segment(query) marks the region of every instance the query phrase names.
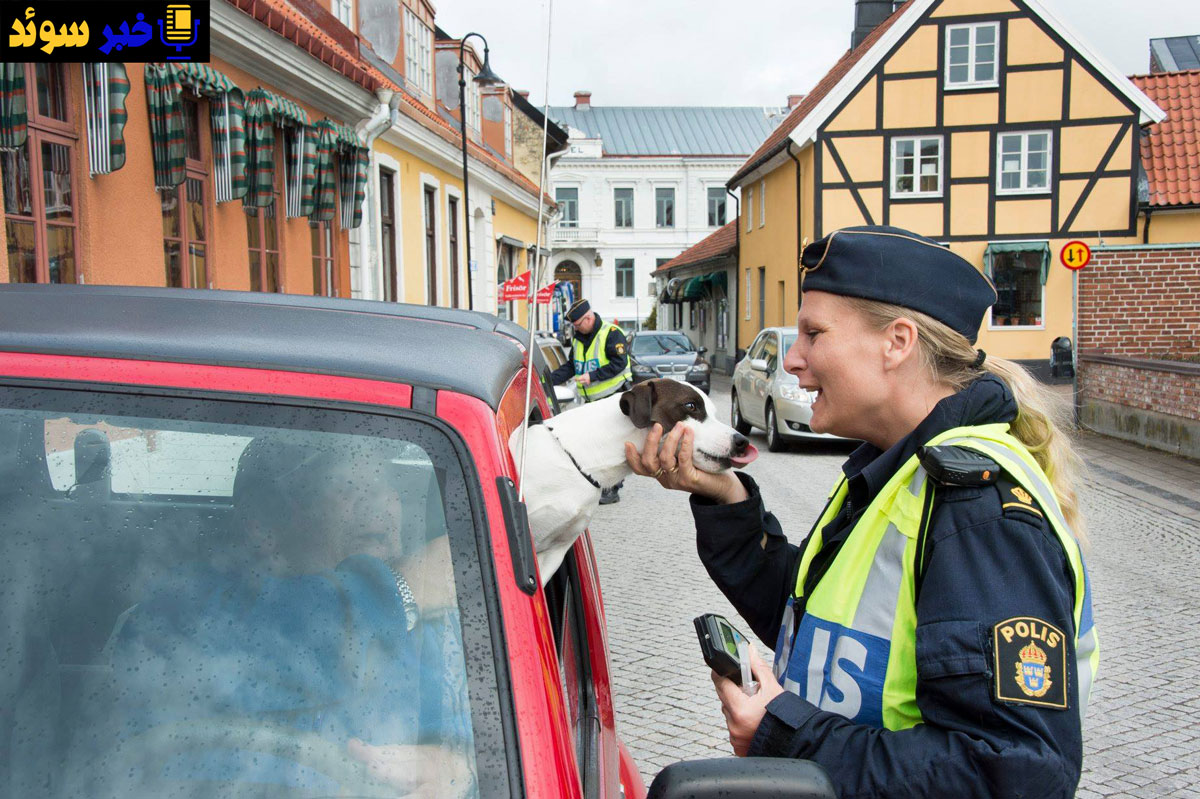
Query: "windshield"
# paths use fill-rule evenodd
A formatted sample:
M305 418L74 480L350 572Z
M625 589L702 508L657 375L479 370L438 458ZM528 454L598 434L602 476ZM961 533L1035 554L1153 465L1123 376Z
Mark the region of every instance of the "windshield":
M689 353L695 351L687 337L677 334L658 334L656 335L638 335L634 337L632 347L632 355L656 355Z
M456 586L466 576L450 532L474 545L466 502L462 470L445 435L419 422L345 412L57 391L0 391L0 618L4 636L0 733L6 747L0 782L22 797L298 796L477 795L471 706ZM387 787L370 776L373 766L391 770Z

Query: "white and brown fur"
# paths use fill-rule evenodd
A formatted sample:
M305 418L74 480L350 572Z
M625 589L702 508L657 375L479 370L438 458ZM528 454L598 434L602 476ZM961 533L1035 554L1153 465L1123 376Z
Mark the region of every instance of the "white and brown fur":
M602 488L611 488L633 473L625 458L624 443L631 442L640 450L653 423L661 423L665 436L679 421L695 429L693 464L704 471L717 473L731 468L731 459L747 450L748 440L719 420L713 402L690 384L656 378L639 384L629 391L571 409L541 424L530 426L524 479L525 499L543 584L555 573L572 544L586 528L599 503ZM511 435L508 448L519 463L521 448L521 428ZM600 488L588 481L581 471L596 481Z

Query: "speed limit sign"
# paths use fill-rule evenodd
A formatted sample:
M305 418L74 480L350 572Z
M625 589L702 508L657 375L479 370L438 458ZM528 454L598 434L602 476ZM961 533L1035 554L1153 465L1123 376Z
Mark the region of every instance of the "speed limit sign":
M1060 253L1060 259L1062 264L1069 269L1074 270L1079 270L1086 266L1090 261L1092 256L1090 248L1085 242L1074 240L1065 244Z

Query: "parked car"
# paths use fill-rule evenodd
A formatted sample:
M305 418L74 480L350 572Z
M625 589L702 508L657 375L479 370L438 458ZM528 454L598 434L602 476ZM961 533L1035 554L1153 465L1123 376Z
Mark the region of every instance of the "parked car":
M388 795L411 791L438 796L644 797L645 788L615 729L605 616L591 542L586 532L543 591L514 482L518 474L504 442L523 417L525 382L520 328L483 314L395 304L264 294L108 287L7 285L0 288L0 615L3 629L0 794L40 799L53 796ZM384 787L369 775L365 762L392 766L394 780ZM535 381L535 416L549 416L551 407Z
M711 389L711 367L704 357L707 352L705 347L696 348L684 333L677 331L641 331L631 335L629 349L631 361L632 380L634 384L656 378L667 378L690 383L707 394Z
M732 378L731 399L731 424L743 435L749 434L753 426L765 430L769 451L782 451L790 440L815 439L841 440L838 436L813 432L809 426L812 414L811 406L817 394L801 388L798 379L782 368L783 356L795 341L797 334L796 327L771 327L761 331L743 358L735 367Z
M570 352L553 333L538 331L535 336L535 340L549 373L553 371L572 358ZM553 387L552 392L561 410L565 410L580 404L580 398L576 385L573 380ZM548 375L545 384L549 385Z

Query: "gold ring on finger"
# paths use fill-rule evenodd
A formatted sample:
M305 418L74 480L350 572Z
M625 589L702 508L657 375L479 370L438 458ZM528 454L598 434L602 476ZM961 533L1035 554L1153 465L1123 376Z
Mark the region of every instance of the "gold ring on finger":
M678 467L678 465L676 465L669 470L669 473L673 473L677 471Z
M654 474L653 477L657 479L663 475L665 470L663 468L659 468Z

